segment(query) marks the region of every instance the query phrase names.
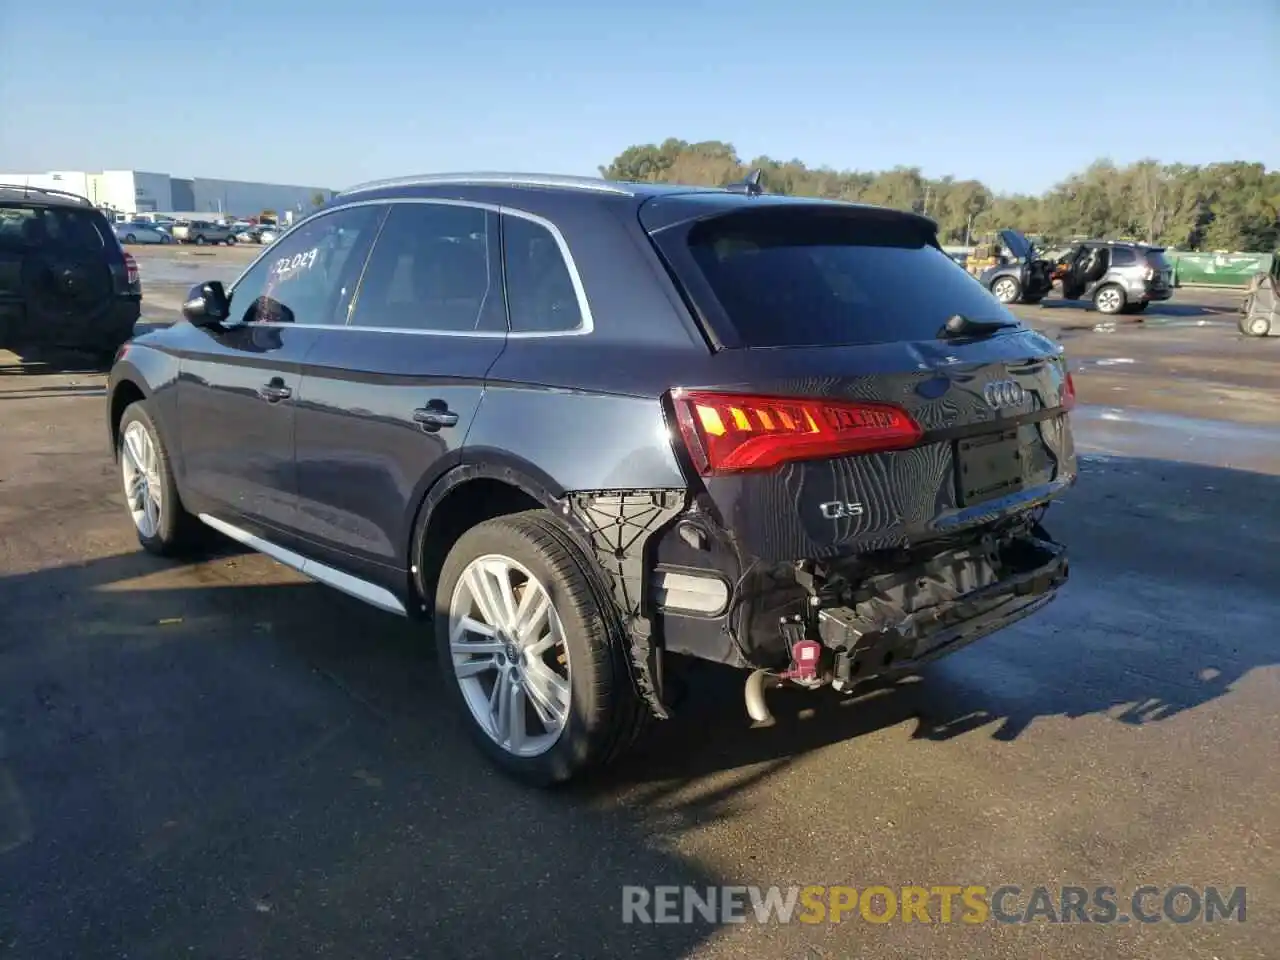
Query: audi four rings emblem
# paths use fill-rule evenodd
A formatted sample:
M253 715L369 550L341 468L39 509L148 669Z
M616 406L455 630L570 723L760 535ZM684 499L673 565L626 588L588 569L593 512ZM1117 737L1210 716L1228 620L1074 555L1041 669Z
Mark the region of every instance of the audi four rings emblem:
M1021 405L1026 400L1026 393L1023 387L1015 381L1009 380L1002 380L989 383L983 388L983 395L988 404L994 408L1012 407Z

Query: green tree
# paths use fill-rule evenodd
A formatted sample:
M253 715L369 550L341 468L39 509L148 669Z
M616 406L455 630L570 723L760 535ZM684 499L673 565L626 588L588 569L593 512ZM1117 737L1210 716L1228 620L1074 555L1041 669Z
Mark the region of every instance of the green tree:
M781 161L764 155L744 163L731 143L720 141L691 142L670 137L660 144L633 145L599 170L612 179L719 186L740 179L753 169L760 169L768 192L873 203L925 213L937 222L942 242L960 242L1008 226L1053 242L1081 238L1131 238L1185 249L1274 250L1280 242L1280 172L1268 172L1261 163L1236 162L1195 166L1145 159L1125 167L1102 158L1038 196L996 193L980 181L925 177L919 168L903 165L887 171L838 170L827 167L811 168L798 159Z

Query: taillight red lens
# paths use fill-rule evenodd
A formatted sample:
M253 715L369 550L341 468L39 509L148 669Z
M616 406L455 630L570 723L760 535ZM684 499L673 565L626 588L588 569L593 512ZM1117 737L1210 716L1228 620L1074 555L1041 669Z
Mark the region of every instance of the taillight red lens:
M1072 409L1076 403L1076 392L1072 375L1068 372L1064 381L1063 394L1061 404L1062 408L1066 410Z
M908 448L919 442L923 430L905 410L889 404L809 398L787 398L676 389L671 394L679 430L696 468L703 476L769 469L788 462Z
M140 279L140 271L136 260L130 253L126 252L124 258L126 277L128 284L133 285L137 284Z

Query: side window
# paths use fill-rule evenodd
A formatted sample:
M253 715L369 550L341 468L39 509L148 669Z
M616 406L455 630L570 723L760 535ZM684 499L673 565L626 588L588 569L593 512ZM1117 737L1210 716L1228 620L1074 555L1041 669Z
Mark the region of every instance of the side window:
M246 322L293 323L313 325L342 325L346 323L350 302L369 248L386 208L379 206L360 206L325 214L301 226L289 237L278 244L243 276L232 292L232 317Z
M1114 247L1111 251L1112 261L1111 259L1112 266L1118 267L1135 265L1138 262L1134 251L1128 248L1120 247Z
M506 318L498 270L497 215L485 209L457 204L422 202L393 202L363 275L351 321L352 326L433 332L505 332Z
M555 237L544 225L521 216L503 214L503 242L506 276L506 289L512 333L548 333L575 330L583 325L581 306L567 265Z

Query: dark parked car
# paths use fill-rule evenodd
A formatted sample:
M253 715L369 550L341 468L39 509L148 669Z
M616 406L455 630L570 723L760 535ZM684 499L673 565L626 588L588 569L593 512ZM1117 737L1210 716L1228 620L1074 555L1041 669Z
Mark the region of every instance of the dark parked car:
M1173 294L1173 271L1161 247L1126 241L1089 241L1073 246L1057 263L1054 274L1061 279L1063 296L1067 299L1091 299L1099 312L1108 315L1142 313L1150 302L1168 300Z
M204 524L388 612L422 620L433 633L447 686L480 746L504 769L538 784L559 781L619 754L648 720L671 714L683 656L742 667L749 712L767 721L764 687L775 683L843 689L908 671L1039 610L1067 578L1066 554L1041 525L1047 505L1077 478L1068 412L1075 396L1060 347L1024 326L939 249L933 222L913 214L861 205L761 195L752 181L723 190L552 177L476 175L392 180L348 190L279 239L227 291L214 281L193 290L182 323L141 336L123 350L109 378L107 422L130 513L144 548L165 555L187 548Z
M76 350L109 361L120 345L132 335L140 313L141 285L136 260L124 250L106 216L83 197L61 191L23 186L0 185L0 347L22 354L43 350Z
M1006 262L987 268L980 274L979 279L1002 304L1018 303L1031 304L1039 303L1052 289L1053 264L1037 255L1034 245L1020 232L1006 228L998 233L1009 255Z

